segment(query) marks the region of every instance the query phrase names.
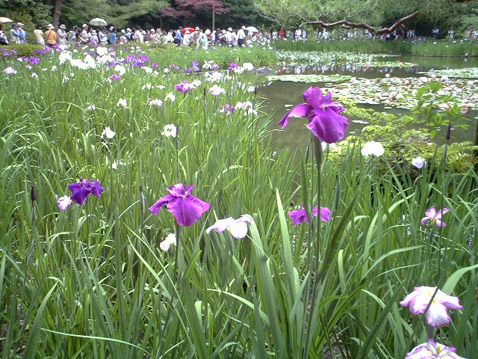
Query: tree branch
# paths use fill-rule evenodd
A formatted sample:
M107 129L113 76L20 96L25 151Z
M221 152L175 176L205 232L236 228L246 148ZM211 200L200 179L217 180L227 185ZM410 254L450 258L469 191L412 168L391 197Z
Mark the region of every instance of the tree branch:
M325 23L322 21L310 21L302 23L299 27L302 27L307 24L318 25L325 28L328 28L341 25L345 27L354 28L360 28L369 30L372 33L379 35L392 33L404 23L414 19L419 15L419 11L415 11L415 12L400 19L391 26L392 27L386 28L378 29L370 25L361 23L352 23L346 20L346 19L338 21L331 23Z

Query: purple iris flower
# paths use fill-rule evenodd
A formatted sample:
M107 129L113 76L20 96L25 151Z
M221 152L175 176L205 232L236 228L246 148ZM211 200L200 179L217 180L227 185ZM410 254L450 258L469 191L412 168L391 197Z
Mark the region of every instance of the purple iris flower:
M183 81L183 82L175 86L175 88L177 92L181 92L185 94L186 94L191 91L195 88L193 85L186 81Z
M345 109L339 104L331 100L332 96L329 91L325 97L321 89L311 87L303 94L305 103L295 106L283 119L279 124L283 129L288 125L289 117L304 117L308 119L309 123L307 127L320 140L329 143L334 143L340 141L345 137L346 131L349 125L348 119L340 115Z
M90 182L86 179L82 179L80 183L74 184L69 185L68 187L72 193L71 198L70 196L71 201L76 203L81 206L85 201L90 194L95 196L99 198L101 197L101 193L104 192L104 188L101 187L99 181L94 182Z
M200 71L199 64L198 62L194 61L191 64L191 69L196 72L199 72Z
M168 211L174 216L179 226L189 227L198 221L202 215L210 209L210 204L204 202L193 196L192 193L194 186L185 186L182 184L177 184L167 189L170 194L163 197L151 207L149 209L154 215L158 215L161 208L165 206Z
M109 79L113 81L118 81L122 78L118 75L115 74L109 77Z
M229 104L225 104L227 105L223 105L220 109L219 112L223 114L230 115L234 113L235 112L235 108Z
M150 58L146 56L142 55L139 56L139 61L143 63L150 62Z
M35 57L31 56L29 60L30 64L34 65L38 65L40 61L41 60Z
M309 223L305 209L300 210L292 211L288 213L294 225L300 225L305 222ZM329 222L331 217L331 214L330 209L326 208L327 207L322 207L320 211L320 220L323 222ZM318 207L314 207L316 208L313 208L312 215L315 217L319 216L318 215Z
M153 63L151 67L154 68L159 68L160 67L158 63Z
M239 67L236 63L231 63L231 64L228 69L230 71L231 71Z

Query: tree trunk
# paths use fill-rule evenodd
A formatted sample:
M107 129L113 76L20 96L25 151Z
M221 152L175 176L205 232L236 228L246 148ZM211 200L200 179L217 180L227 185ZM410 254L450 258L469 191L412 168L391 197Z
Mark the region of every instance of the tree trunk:
M63 0L56 0L55 5L55 7L53 17L53 26L57 28L58 28L59 22L59 21L61 14L62 4Z
M212 31L216 30L215 29L215 7L213 4L212 9Z

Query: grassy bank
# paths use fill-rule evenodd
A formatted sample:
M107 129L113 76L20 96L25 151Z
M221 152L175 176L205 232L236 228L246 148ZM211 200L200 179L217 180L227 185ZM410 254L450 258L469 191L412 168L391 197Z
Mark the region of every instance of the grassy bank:
M394 41L372 40L340 41L336 40L330 41L323 41L309 40L306 42L278 41L274 42L273 47L279 50L290 51L307 51L330 52L338 51L351 52L378 53L405 54L410 54L418 56L478 56L478 50L475 42L471 41L460 42L446 41L423 41L419 40L411 41L404 41L398 40Z

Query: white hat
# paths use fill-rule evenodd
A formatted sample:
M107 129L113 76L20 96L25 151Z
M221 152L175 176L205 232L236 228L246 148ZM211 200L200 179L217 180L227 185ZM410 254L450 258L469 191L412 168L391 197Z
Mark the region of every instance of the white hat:
M228 31L232 31L232 28L230 27L226 30Z
M205 32L206 35L209 35L211 32L208 28Z
M123 30L122 28L121 33L123 33L124 35L125 31L124 28Z
M52 24L48 24L47 28L51 30L52 29L54 29L54 26Z
M83 28L87 27L89 27L85 24L82 25Z
M62 26L61 24L59 28L64 29L66 29L66 27L63 23Z
M19 23L18 21L17 26L24 26L24 24L20 22Z
M131 29L129 28L126 29L128 30L126 31L131 32Z

